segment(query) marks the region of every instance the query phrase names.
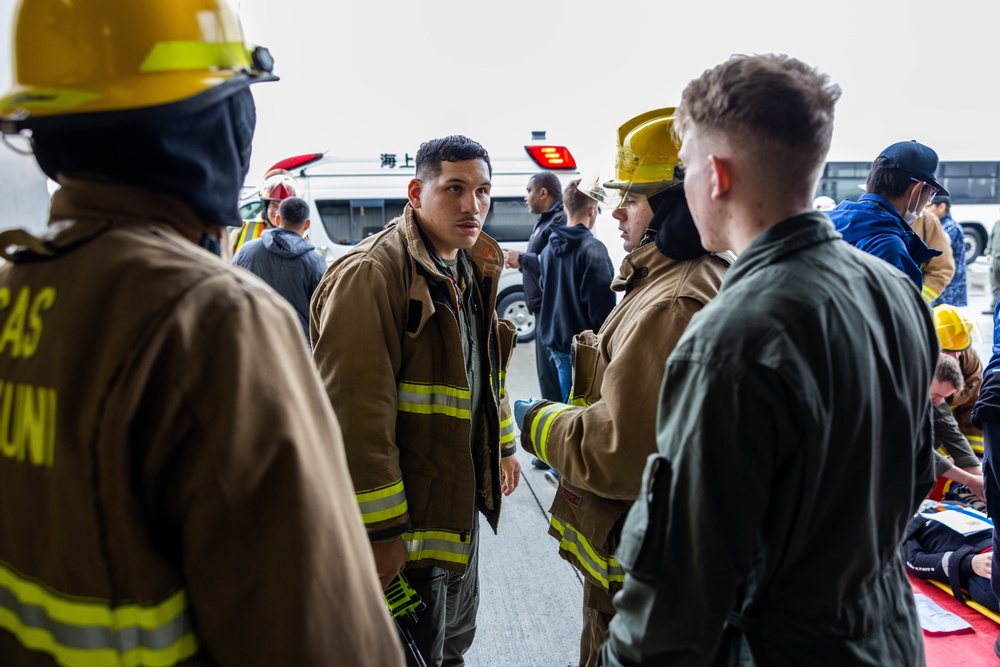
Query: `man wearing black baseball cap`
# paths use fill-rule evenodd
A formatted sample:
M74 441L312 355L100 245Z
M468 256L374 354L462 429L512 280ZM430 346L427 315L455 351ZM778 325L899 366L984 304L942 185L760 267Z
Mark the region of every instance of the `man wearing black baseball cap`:
M948 194L936 179L937 155L934 150L915 141L893 143L875 159L866 183L866 193L856 202L845 200L827 214L848 243L897 267L909 276L918 290L922 289L922 273L919 265L942 253L929 247L909 228L934 194Z

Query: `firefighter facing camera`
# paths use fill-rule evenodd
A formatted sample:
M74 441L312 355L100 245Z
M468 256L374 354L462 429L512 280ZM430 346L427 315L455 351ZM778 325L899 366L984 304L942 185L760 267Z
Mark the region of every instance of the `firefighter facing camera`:
M219 665L403 665L352 492L338 424L301 338L302 330L286 303L254 277L221 261L227 226L239 225L238 196L247 172L256 117L250 84L275 79L267 51L246 43L238 15L226 0L73 0L21 0L15 20L13 89L0 98L0 127L6 135L30 131L35 158L44 172L62 187L52 196L48 233L38 238L19 228L0 232L0 315L5 333L0 348L0 398L14 427L0 449L0 654L3 665L180 664Z

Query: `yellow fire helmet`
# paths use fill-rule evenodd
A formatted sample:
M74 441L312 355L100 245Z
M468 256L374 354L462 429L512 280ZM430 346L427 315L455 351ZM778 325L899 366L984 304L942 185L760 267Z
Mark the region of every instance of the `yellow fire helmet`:
M239 91L250 83L277 79L271 72L273 61L266 49L247 44L238 14L227 0L21 0L17 11L14 33L14 86L0 101L0 130L9 135L25 129L86 123L111 124L134 121L148 122L197 112Z
M952 305L942 304L933 308L933 318L936 331L942 350L955 352L964 350L970 347L973 342L983 342L978 329L959 309Z
M613 178L606 178L599 174L582 182L578 188L593 198L613 208L620 206L630 192L650 196L681 183L678 154L680 147L676 142L672 131L675 115L675 108L671 107L648 111L629 120L619 127Z

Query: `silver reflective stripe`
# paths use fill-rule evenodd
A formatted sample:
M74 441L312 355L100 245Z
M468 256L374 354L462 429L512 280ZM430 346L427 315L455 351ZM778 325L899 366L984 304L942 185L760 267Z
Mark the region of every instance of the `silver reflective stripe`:
M399 481L385 487L356 493L356 497L364 524L371 524L397 517L407 512L407 504L403 482Z
M468 532L462 533L439 530L424 530L403 533L402 537L407 546L407 562L430 559L467 565L471 548L471 539Z
M566 410L570 409L570 406L559 403L552 403L541 408L532 416L531 433L532 442L534 446L537 456L544 461L548 463L547 448L547 437L553 421L558 414Z
M560 548L574 555L581 566L606 588L609 588L609 582L624 582L624 571L616 560L612 556L606 559L599 555L589 541L579 533L570 525L552 516L550 520L551 524L561 534Z
M446 385L401 382L398 384L397 405L398 411L420 414L441 414L461 419L471 419L471 396L468 389Z
M500 436L500 442L501 446L513 441L515 437L514 419L512 414L501 421L500 425L501 429Z
M188 612L185 592L178 591L162 602L146 605L129 604L113 607L109 603L59 595L34 581L23 577L0 562L0 627L14 635L26 648L51 654L58 664L83 667L111 664L134 665L173 665L194 655L200 645Z

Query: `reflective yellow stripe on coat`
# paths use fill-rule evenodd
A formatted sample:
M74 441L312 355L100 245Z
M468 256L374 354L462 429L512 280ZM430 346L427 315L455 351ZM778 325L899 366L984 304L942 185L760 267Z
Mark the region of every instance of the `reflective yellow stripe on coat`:
M402 479L387 486L355 493L364 525L374 524L400 516L406 513L408 508Z
M471 395L469 389L441 384L406 382L399 382L397 411L427 415L438 414L465 420L471 419Z
M70 667L98 667L107 665L169 667L189 658L198 651L200 644L190 619L185 592L181 589L160 603L112 606L108 601L70 597L55 593L39 583L21 575L5 563L0 562L0 627L14 635L26 648L51 655L58 664Z
M928 303L932 302L937 299L940 295L928 286L924 285L922 287L922 295Z
M560 413L569 410L571 406L561 403L551 403L534 412L529 427L531 441L535 449L536 456L548 464L548 458L547 453L549 432L556 416Z
M549 522L560 535L560 549L571 553L579 564L597 581L607 590L611 582L620 583L624 582L624 572L620 565L613 557L603 558L586 538L574 529L572 525L564 522L552 515Z
M466 532L460 532L441 530L418 530L409 532L404 532L402 536L407 548L407 562L431 559L464 565L468 564L471 545L470 533Z
M974 435L966 434L965 437L974 453L981 457L984 455L984 437L981 435Z
M262 222L249 222L244 224L239 236L234 252L238 251L244 244L252 240L259 238L265 229L265 224Z

